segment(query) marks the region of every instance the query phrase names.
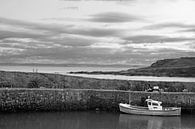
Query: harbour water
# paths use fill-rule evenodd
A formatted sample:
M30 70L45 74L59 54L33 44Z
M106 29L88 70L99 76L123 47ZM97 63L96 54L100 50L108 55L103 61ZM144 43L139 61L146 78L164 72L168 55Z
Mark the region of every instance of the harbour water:
M68 74L69 72L88 71L88 72L95 71L115 71L126 70L132 68L137 68L135 67L120 66L114 67L110 67L106 66L102 67L101 66L91 67L87 66L77 67L68 67L50 66L0 66L0 70L5 71L11 71L28 72L32 72L49 73L53 73L66 75L77 76L92 78L104 79L108 79L127 80L133 80L152 81L166 81L186 82L195 82L195 78L193 77L162 77L144 76L132 76L114 75L101 75L83 74Z
M180 117L160 117L148 116L130 115L117 113L107 112L101 112L89 111L87 112L38 112L16 113L1 113L0 116L0 128L5 129L194 129L195 127L195 116L191 115L184 115Z

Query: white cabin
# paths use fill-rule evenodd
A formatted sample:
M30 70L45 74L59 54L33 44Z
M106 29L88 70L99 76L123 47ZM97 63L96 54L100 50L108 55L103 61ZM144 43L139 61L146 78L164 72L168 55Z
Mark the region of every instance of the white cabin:
M151 99L146 99L148 108L150 110L162 110L162 105L161 107L162 102L153 100Z

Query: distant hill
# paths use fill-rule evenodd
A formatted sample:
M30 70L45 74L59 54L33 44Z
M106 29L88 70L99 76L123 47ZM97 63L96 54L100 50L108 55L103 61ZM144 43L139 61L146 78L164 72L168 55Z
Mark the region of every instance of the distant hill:
M154 63L149 67L154 68L180 68L191 67L195 67L195 57L180 57L182 58L170 59L158 60L158 61Z
M159 60L152 64L151 66L137 69L130 69L116 72L112 71L108 72L99 71L89 72L82 72L84 71L79 72L75 72L75 73L86 74L112 74L119 75L136 76L159 76L176 77L195 77L195 57L180 57L182 58L170 59Z

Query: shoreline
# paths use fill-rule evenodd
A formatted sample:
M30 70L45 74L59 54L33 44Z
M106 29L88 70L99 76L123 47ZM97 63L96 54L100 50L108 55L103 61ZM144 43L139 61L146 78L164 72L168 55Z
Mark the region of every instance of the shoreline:
M86 74L82 73L84 74L74 73L76 74L72 73L74 74L64 74L67 75L78 77L92 78L97 79L102 79L117 80L125 80L140 81L155 81L159 82L157 81L172 82L195 82L195 77L169 77L163 76L159 77L155 76L132 76L122 75L106 74Z
M97 75L115 75L132 76L146 76L163 77L195 77L195 72L194 74L195 68L195 67L167 67L169 68L164 67L154 68L150 67L146 67L144 68L128 69L127 70L115 71L83 71L69 72L69 74L80 74Z

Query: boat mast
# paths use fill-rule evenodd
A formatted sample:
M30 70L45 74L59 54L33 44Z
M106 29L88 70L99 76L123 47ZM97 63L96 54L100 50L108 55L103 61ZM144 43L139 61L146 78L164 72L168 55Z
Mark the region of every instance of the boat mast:
M131 104L131 93L129 91L129 104Z

